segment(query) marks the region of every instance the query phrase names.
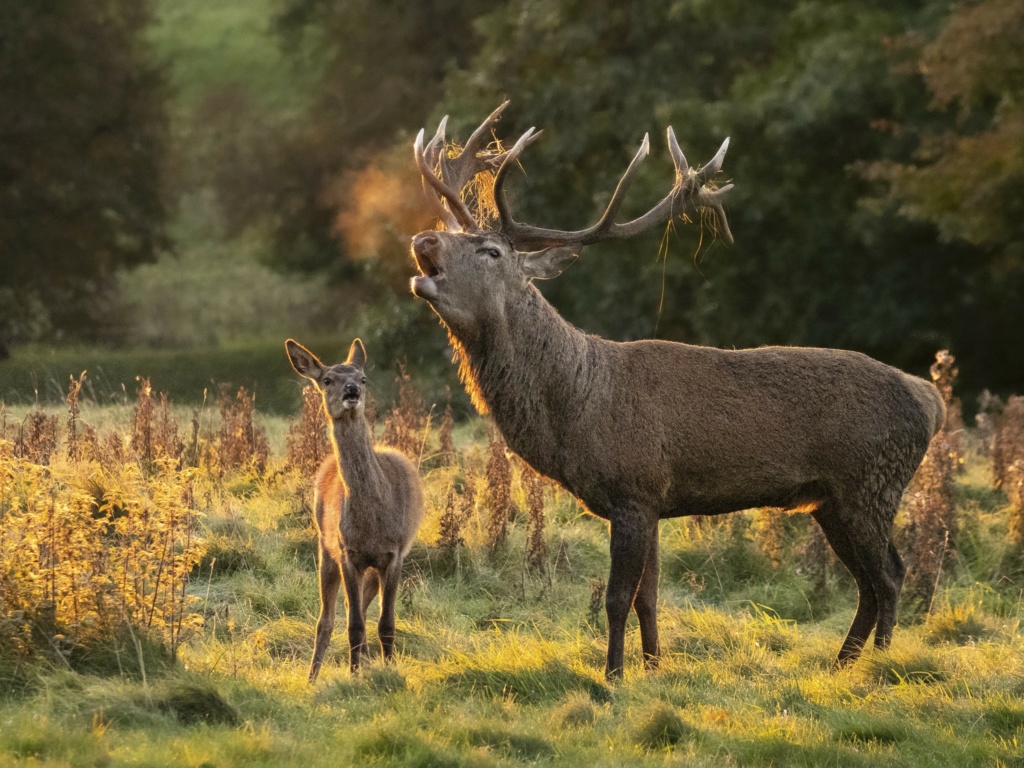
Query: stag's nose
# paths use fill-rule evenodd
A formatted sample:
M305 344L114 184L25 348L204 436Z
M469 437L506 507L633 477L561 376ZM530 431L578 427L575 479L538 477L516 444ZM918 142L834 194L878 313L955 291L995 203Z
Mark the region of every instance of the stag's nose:
M437 251L440 245L440 238L435 232L424 232L417 235L413 238L413 247L415 252L419 255L424 256L428 256Z

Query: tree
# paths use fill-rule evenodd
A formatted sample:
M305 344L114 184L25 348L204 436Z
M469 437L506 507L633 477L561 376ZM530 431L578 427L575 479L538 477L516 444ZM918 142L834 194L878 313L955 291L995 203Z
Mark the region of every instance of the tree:
M510 0L477 23L485 41L470 65L448 76L444 106L463 133L506 94L514 99L500 133L512 136L534 124L546 132L522 157L527 179L518 178L521 217L533 223L572 227L595 221L644 131L652 131L652 155L629 196L637 211L654 202L671 181L661 130L672 123L691 162L704 162L727 134L733 139L724 169L737 186L726 202L737 245L707 248L712 233L681 229L666 257L658 236L624 246L607 245L586 254L568 275L543 287L569 318L589 330L621 339L650 335L728 346L753 346L769 343L846 347L861 350L903 367L923 372L936 348L965 343L964 314L975 313L971 326L1007 329L1006 318L980 300L985 294L974 289L974 247L944 239L929 222L909 221L878 197L878 180L862 172L877 162L906 156L912 145L907 136L878 128L925 118L926 94L917 75L895 69L893 45L907 30L928 30L941 11L937 2L790 1L764 8L746 3L697 0L633 3ZM977 358L976 381L1001 375L997 358Z
M971 301L953 333L966 377L979 368L990 372L979 384L996 387L1016 387L1024 374L1024 355L1006 347L1005 339L1017 337L1024 321L1024 130L1024 5L1017 0L986 0L956 6L933 37L920 32L903 37L896 49L901 65L922 77L930 98L929 107L892 124L888 130L906 136L911 148L901 158L869 166L868 176L886 182L889 199L906 219L936 227L943 241L966 251L963 287Z
M138 0L39 0L32 3L4 0L0 38L0 234L0 356L10 344L37 337L47 331L86 338L95 332L93 306L107 289L107 280L116 267L150 260L160 244L163 216L158 170L165 129L161 70L149 60L144 34L150 17L149 4Z

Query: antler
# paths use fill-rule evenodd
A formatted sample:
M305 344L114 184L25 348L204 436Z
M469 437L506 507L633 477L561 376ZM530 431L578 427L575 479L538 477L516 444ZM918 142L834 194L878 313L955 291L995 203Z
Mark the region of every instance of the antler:
M583 246L606 240L629 238L668 220L688 204L698 208L710 208L715 212L725 239L731 243L733 239L722 205L722 198L734 185L728 184L719 189L708 185L721 168L730 141L727 137L711 161L696 170L690 168L676 138L673 130L670 126L667 130L667 138L676 173L674 186L661 201L646 213L632 221L620 223L615 220L640 165L649 153L649 135L645 135L638 151L622 176L604 213L596 224L584 230L567 231L536 227L515 221L508 205L503 186L509 170L516 162L524 147L534 139L533 128L526 132L508 153L494 180L494 197L499 216L501 231L517 245L528 245L542 247L573 244Z
M418 167L423 177L424 190L435 211L444 222L447 228L466 231L476 231L480 228L461 196L461 191L482 171L500 169L510 152L485 149L484 139L509 103L507 99L484 120L471 135L456 157L448 157L445 151L445 132L448 116L442 119L434 136L428 144L424 146L424 130L420 131L414 144L414 151ZM527 144L538 138L541 132L536 132Z
M538 138L541 132L532 127L523 134L511 149L503 151L481 149L482 141L508 105L507 99L477 128L456 157L448 158L444 151L447 116L443 119L429 144L424 145L424 130L420 131L414 144L415 157L423 179L424 190L436 212L449 230L476 231L481 230L460 193L479 172L497 169L493 185L493 193L499 218L499 228L514 244L543 247L572 244L583 246L606 240L628 238L667 221L687 206L713 210L725 239L731 243L733 239L722 204L723 197L734 185L728 184L719 189L710 184L721 168L730 142L727 137L711 161L696 170L690 168L671 127L667 128L667 139L675 170L675 181L669 193L648 212L629 222L615 222L616 218L641 163L649 153L649 137L646 133L641 146L621 178L605 211L597 223L587 229L568 231L537 227L515 221L504 193L504 182L524 149Z

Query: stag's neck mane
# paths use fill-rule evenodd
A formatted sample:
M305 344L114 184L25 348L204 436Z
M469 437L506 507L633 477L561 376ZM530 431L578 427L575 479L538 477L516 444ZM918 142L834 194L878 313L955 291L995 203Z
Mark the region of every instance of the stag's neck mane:
M366 421L361 414L345 415L343 418L332 420L331 442L342 480L353 497L372 498L379 494L379 490L385 482L385 476L374 448L373 439Z
M557 478L557 458L565 424L575 424L587 402L595 370L593 345L587 335L563 319L531 283L524 294L507 301L500 317L481 324L472 337L448 331L458 357L460 377L478 412L491 414L511 448L539 471Z

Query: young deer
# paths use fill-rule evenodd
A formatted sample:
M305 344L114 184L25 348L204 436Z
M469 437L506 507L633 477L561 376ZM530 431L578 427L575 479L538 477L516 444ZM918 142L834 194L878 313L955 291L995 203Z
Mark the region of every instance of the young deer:
M722 166L728 140L706 166L690 169L670 127L667 140L676 172L670 192L647 213L629 222L616 221L623 199L649 146L647 137L622 178L600 220L590 228L570 232L531 226L513 220L502 186L524 147L537 137L532 128L507 152L484 150L502 105L477 130L455 158L445 148L444 122L426 147L422 130L414 146L427 197L448 230L419 233L411 250L420 274L412 280L412 293L428 302L445 325L460 362L460 375L478 410L491 413L510 447L537 471L558 481L597 515L610 521L611 568L606 597L609 636L606 675L622 675L625 622L631 609L638 615L644 661L655 665L659 654L657 615L659 564L658 520L680 516L721 514L756 507L809 508L858 586L860 603L838 657L842 663L856 658L873 629L877 647L889 645L905 568L891 538L891 527L902 494L944 419L944 403L933 385L853 351L788 347L724 350L653 340L619 343L588 335L564 321L531 282L558 276L587 244L632 236L696 209L714 210L724 236L731 239L720 200L731 184L716 190L711 182ZM487 231L477 224L460 192L482 171L494 172L493 193L499 219L498 231Z
M364 417L366 377L364 371L366 359L365 348L359 339L353 340L346 362L328 367L304 347L289 338L285 346L292 365L300 375L311 380L323 396L324 408L331 422L332 455L323 461L315 480L315 520L318 532L321 605L309 681L316 680L334 628L338 589L343 577L347 607L351 670L355 672L368 649L365 628L366 609L380 590L382 595L378 633L385 660L392 660L395 631L395 603L404 559L416 535L423 515L422 491L417 470L403 454L387 448L374 448L372 434Z

